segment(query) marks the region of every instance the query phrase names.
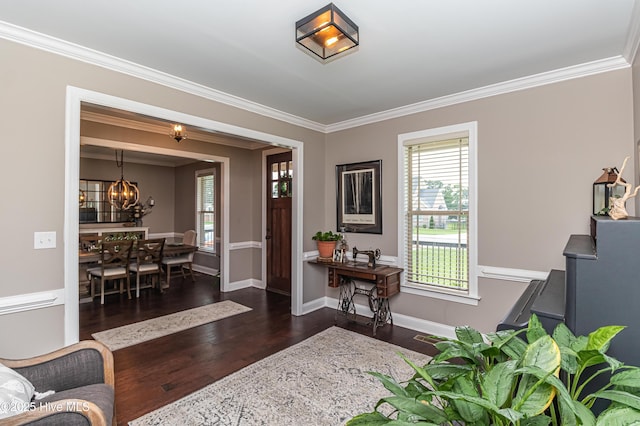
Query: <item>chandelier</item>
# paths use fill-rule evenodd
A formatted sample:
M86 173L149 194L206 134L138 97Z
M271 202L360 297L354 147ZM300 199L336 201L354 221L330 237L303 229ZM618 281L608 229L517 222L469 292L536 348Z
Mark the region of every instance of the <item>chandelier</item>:
M120 160L118 160L118 152L116 149L116 164L121 170L121 178L110 185L108 189L108 202L118 210L127 210L135 205L139 199L139 190L136 185L124 179L123 171L124 165L123 156L124 158L124 152L122 149L120 155Z

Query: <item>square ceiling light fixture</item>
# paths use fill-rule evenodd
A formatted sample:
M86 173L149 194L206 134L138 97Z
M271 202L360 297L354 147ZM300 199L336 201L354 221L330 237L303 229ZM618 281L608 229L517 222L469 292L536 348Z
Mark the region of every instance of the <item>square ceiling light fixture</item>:
M332 3L324 7L304 18L296 22L296 42L318 57L324 62L338 54L342 53L359 45L359 37L358 26L352 21L340 10Z

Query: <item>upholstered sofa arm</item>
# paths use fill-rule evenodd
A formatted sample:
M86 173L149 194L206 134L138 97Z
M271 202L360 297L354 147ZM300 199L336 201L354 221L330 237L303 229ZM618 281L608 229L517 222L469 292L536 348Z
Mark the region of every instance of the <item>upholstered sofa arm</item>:
M110 424L101 409L94 403L86 400L74 399L66 399L56 401L49 405L37 407L33 409L2 420L2 426L16 426L31 425L35 426L56 424L57 425L69 425L84 424L92 426L111 426L115 425L115 420Z
M29 380L38 392L53 390L57 392L93 384L103 383L115 387L113 364L113 355L107 347L96 341L89 340L80 342L42 356L20 360L0 359L0 363L15 370Z
M97 341L84 341L41 356L20 360L0 359L1 363L19 373L29 380L37 392L56 391L54 393L32 402L29 410L0 420L1 425L28 425L32 426L51 425L79 426L90 425L115 425L115 385L112 353L107 347Z

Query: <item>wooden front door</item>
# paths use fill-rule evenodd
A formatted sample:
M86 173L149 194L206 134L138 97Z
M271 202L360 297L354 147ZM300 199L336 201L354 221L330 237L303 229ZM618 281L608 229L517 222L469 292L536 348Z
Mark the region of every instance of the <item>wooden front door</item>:
M291 294L291 239L292 217L292 180L293 176L292 165L292 152L278 154L267 156L267 215L267 224L265 240L267 251L267 290L289 295Z

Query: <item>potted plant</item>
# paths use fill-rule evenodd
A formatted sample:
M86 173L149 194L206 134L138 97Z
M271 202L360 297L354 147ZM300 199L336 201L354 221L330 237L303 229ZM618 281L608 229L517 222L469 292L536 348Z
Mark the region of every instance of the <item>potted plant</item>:
M531 316L527 330L491 332L485 336L487 344L479 332L469 327L456 327L456 339L444 339L435 345L441 352L421 368L403 357L416 372L407 382L399 383L393 377L370 371L393 395L382 399L376 404L373 412L361 414L348 421L347 426L395 424L400 425L416 424L435 425L517 425L521 426L558 425L631 425L640 421L640 368L627 366L606 354L611 340L625 327L619 326L602 327L586 336L577 337L561 322L550 337L535 315ZM585 387L594 377L609 377L606 384L594 392L585 392ZM598 398L611 402L607 408L596 416L590 409ZM517 335L526 331L526 342ZM391 409L379 411L380 405Z
M312 240L316 241L319 254L319 257L324 258L333 258L333 253L335 249L337 242L342 239L342 235L338 233L334 233L331 231L321 232L323 231L318 231L312 238Z

